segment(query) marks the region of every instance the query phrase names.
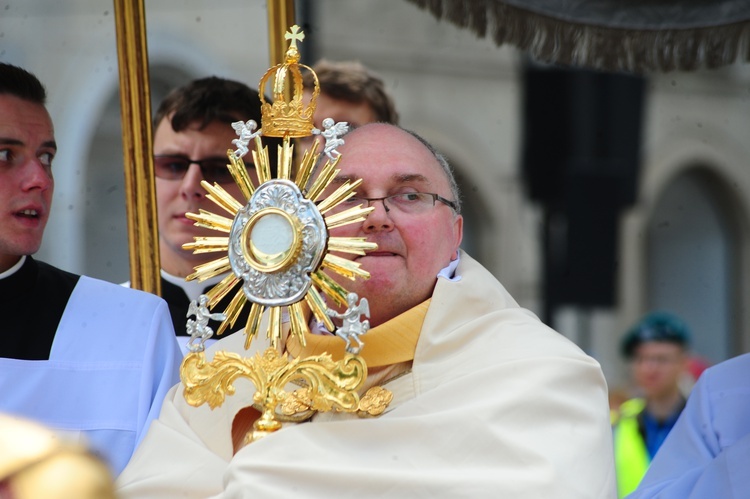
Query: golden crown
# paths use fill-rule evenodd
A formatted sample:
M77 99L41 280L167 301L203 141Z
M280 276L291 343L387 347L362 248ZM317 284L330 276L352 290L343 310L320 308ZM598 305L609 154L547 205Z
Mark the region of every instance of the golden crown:
M273 137L305 137L311 135L314 127L313 120L313 115L320 90L317 76L311 68L299 63L300 55L296 44L304 39L304 34L300 30L299 26L293 25L285 35L285 39L289 40L290 44L285 56L284 63L271 67L261 79L259 84L261 105L263 135ZM311 101L306 105L302 102L303 90L303 81L301 68L313 74L314 86ZM273 103L269 103L265 98L264 94L270 80L273 80L271 94L273 98Z

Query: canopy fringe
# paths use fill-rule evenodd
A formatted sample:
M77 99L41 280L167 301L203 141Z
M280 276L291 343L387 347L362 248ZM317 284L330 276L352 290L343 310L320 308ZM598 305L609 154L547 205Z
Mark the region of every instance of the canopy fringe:
M498 0L406 0L429 11L439 20L444 19L463 28L469 29L482 39L489 34L497 45L511 44L527 52L535 59L541 62L593 68L602 70L641 73L652 71L696 70L703 67L712 69L731 64L737 60L750 61L750 21L711 27L683 29L648 30L620 29L571 23L505 4Z

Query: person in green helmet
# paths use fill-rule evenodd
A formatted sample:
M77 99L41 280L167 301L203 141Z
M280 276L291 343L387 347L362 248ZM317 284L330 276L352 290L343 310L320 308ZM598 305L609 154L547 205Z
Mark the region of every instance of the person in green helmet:
M676 422L686 403L685 396L680 389L680 381L687 368L689 337L689 331L684 322L674 315L664 312L655 312L647 315L626 333L622 340L622 353L631 363L633 379L642 396L625 401L614 416L613 432L615 459L619 497L624 497L638 486L657 451Z

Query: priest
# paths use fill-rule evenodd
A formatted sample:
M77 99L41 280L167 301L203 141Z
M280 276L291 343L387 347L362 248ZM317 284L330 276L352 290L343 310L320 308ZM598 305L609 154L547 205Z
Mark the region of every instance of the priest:
M251 405L254 386L242 379L235 383L237 391L215 410L186 404L181 383L169 392L161 414L118 482L121 497L325 497L444 496L538 498L614 498L616 494L606 385L599 364L517 304L497 280L460 248L463 226L458 188L447 161L419 136L390 124L369 124L345 135L337 181L363 179L352 203L375 207L363 222L331 230L331 236L362 237L379 247L356 259L371 276L368 280L341 283L368 301L370 330L362 336L368 373L362 392L377 385L393 393L392 401L382 414L330 412L317 414L306 422L285 423L285 428L246 445L241 437L259 414ZM303 347L291 334L284 345L288 353L302 357L327 352L339 359L344 355L344 342L314 323ZM262 342L258 340L245 352L241 334L217 342L211 349L233 351L249 357Z

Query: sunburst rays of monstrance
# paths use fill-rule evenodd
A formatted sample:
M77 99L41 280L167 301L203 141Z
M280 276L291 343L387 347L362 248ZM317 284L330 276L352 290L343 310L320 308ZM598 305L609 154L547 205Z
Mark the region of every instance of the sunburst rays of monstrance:
M358 263L330 253L336 252L360 255L377 247L363 238L329 237L329 230L343 225L362 222L373 208L358 206L341 211L337 207L353 195L361 181L345 182L333 188L340 156L335 147L337 138L314 128L312 118L319 92L316 76L311 102L303 105L301 68L315 74L311 68L298 63L299 55L296 44L305 37L295 25L284 35L290 42L284 63L270 68L259 82L263 126L258 131L253 121L233 123L239 138L233 142L239 149L228 151L229 169L244 198L237 200L217 183L202 182L208 197L222 210L222 214L205 211L186 215L198 225L227 235L197 238L183 247L198 253L216 252L223 255L198 267L187 279L200 281L229 272L203 299L204 309L191 305L198 318L187 322L193 333L191 352L184 359L181 370L185 398L192 406L207 403L212 409L222 404L226 395L234 393L233 381L239 377L249 378L257 387L253 402L263 414L245 440L251 441L280 428L278 405L284 414L331 410L358 411L360 400L357 391L363 385L368 369L356 350L350 350L342 361L334 362L328 354L300 359L283 354L283 322L288 318L290 334L304 346L310 312L332 332L335 328L327 312L326 299L347 308L347 290L326 274L326 270L353 280L370 276ZM245 329L245 349L260 332L264 311L268 314L266 337L271 345L262 353L246 359L235 353L218 351L209 363L202 352L206 334L208 312L227 296L232 296L216 334L220 335L235 324L243 307L250 307ZM318 154L320 138L304 154L298 167L294 167L293 138L322 134L326 139L326 155ZM283 138L283 143L278 148L277 177L272 178L268 152L260 136ZM258 179L255 184L241 159L253 142L252 156ZM282 387L295 380L306 388L287 394ZM265 101L264 90L272 79L273 103ZM317 166L322 155L326 160L322 167Z

